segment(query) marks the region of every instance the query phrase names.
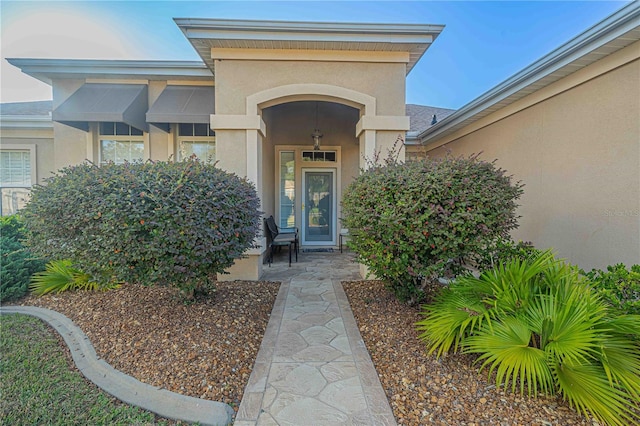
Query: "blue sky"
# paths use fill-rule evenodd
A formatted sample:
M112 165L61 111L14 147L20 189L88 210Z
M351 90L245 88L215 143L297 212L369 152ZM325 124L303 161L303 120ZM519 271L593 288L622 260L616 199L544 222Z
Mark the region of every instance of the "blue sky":
M446 28L407 77L407 102L457 109L622 7L627 2L615 1L503 1L495 2L473 1L399 1L281 2L259 1L137 1L15 2L2 0L0 7L0 38L2 57L0 101L8 102L51 99L51 92L48 86L22 74L3 60L7 57L125 59L198 60L198 56L173 21L173 17L360 22L444 24Z

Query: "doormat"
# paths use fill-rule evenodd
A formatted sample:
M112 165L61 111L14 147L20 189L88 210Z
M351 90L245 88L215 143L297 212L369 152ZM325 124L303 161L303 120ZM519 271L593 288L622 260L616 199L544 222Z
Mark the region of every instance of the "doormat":
M302 249L303 253L323 252L327 252L331 253L335 251L334 250L333 248L317 248L315 249Z

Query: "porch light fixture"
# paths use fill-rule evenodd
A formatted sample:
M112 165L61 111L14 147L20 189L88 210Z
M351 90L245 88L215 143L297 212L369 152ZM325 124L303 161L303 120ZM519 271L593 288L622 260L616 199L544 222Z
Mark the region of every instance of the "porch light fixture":
M314 150L320 150L320 141L323 136L323 135L318 127L318 102L316 102L316 111L315 124L315 128L311 135L312 138L314 142L313 147Z

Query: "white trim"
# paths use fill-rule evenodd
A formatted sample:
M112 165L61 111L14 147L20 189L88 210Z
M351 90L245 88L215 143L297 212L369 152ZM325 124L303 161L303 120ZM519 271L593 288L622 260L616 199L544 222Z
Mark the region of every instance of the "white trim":
M303 205L305 201L306 185L306 172L318 172L331 173L332 175L332 220L333 229L331 231L331 241L306 241L305 224L305 207L301 209L301 234L300 245L305 246L335 246L337 243L337 234L339 230L338 221L338 211L337 207L338 201L338 171L340 166L336 165L336 167L301 167L301 192L302 196L300 201Z
M102 141L105 140L120 142L138 143L143 142L143 152L141 161L148 161L150 158L150 142L149 133L143 131L141 135L103 135L100 131L102 123L97 123L96 128L98 159L98 165L102 165L103 159ZM128 125L131 129L135 126ZM132 161L130 158L126 161ZM94 132L87 132L91 134Z
M295 185L295 193L294 214L296 227L300 228L302 221L302 212L303 188L301 187L302 177L302 169L326 169L328 168L336 170L336 186L337 184L336 196L338 200L342 199L342 146L322 146L324 151L336 151L336 162L314 162L302 160L302 151L314 150L312 145L274 145L274 152L275 169L274 178L274 217L279 224L280 216L280 156L280 152L294 152L295 169L294 173ZM341 207L338 202L337 209L337 218L341 212Z
M294 203L293 202L294 227L298 227L297 212L298 197L299 183L297 180L297 170L299 166L295 148L289 149L281 148L281 146L276 146L275 155L274 155L276 174L276 182L274 188L274 217L278 226L281 226L282 221L281 200L281 189L282 175L281 171L282 167L282 160L281 153L293 153L294 167L293 173L294 181L293 195Z
M186 143L199 144L205 144L213 148L213 160L211 163L208 158L198 158L203 162L207 163L209 162L212 164L216 162L217 157L216 152L216 143L215 136L178 136L176 142L177 161L181 161L184 160L182 152L182 144Z
M214 61L211 56L211 48L228 47L243 49L276 49L341 50L379 52L384 51L405 52L410 55L406 70L407 75L424 54L428 48L444 29L444 25L418 24L348 23L324 22L274 21L185 18L173 18L176 24L211 70L215 69Z
M51 115L0 115L0 128L30 129L53 129L53 123Z
M402 131L406 131L410 129L410 117L406 116L386 116L364 115L360 119L356 125L356 137L359 137L362 132L368 130L383 130Z
M376 114L376 98L367 94L353 90L338 86L325 84L291 84L270 88L246 97L246 107L247 115L251 115L258 114L258 110L288 102L303 100L313 100L333 102L353 107L360 110L364 109L363 113L374 115Z
M249 114L245 115L232 115L212 114L210 117L210 128L215 131L220 130L258 130L263 137L266 135L266 125L259 115L253 115Z
M167 80L166 86L187 86L210 87L214 87L216 83L212 80L208 81L203 81L197 80L199 81L187 80Z
M184 79L209 81L213 79L213 74L202 61L197 61L114 60L57 59L20 58L6 58L7 62L18 68L23 72L51 86L53 79L62 78L68 79L73 78L81 79L94 78L100 78L105 75L115 78L126 79L163 80L179 80Z
M37 144L4 144L4 143L0 145L0 151L29 151L30 156L30 175L31 183L30 187L38 183L37 178ZM25 187L23 186L10 186L13 187Z
M174 22L180 27L186 29L199 29L208 30L208 34L212 39L218 33L227 31L240 32L254 32L270 34L276 32L294 33L303 32L314 32L318 34L344 33L367 34L379 35L386 34L397 34L408 38L412 35L420 35L426 33L439 33L444 29L444 25L426 24L395 24L373 23L325 22L297 21L263 20L211 19L205 18L174 18Z
M211 57L215 60L253 60L276 61L312 61L335 62L354 62L377 63L409 63L410 57L408 52L388 51L376 52L365 51L329 50L291 49L248 49L226 48L211 48Z

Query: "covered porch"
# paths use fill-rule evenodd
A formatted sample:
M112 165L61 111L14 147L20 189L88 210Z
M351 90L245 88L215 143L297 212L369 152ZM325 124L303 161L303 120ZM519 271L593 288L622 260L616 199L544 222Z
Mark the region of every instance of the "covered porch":
M339 241L342 194L352 180L379 151L383 157L411 126L405 111L405 80L408 73L443 29L440 25L387 24L239 21L199 19L176 19L177 24L214 74L216 111L210 118L210 125L216 135L216 158L220 167L254 182L265 217L273 215L279 226L298 227L301 248L337 248ZM229 279L259 279L263 273L263 261L267 248L267 238L261 235L256 242L257 248L251 250L230 269Z

